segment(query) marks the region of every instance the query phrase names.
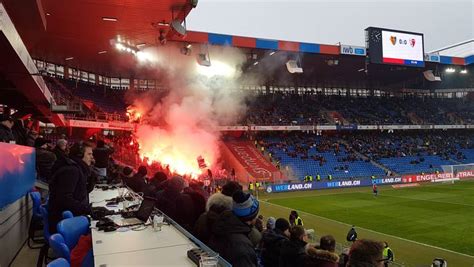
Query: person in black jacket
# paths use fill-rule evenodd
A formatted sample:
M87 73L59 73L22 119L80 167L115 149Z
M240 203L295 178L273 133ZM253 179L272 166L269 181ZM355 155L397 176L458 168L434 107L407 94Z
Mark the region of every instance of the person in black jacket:
M146 176L147 174L147 170L146 166L140 166L138 169L137 173L131 177L126 178L125 182L127 186L131 188L134 192L139 192L148 193L148 189L147 191L148 185Z
M281 248L283 243L289 240L290 234L289 230L290 226L289 222L283 218L278 218L275 223L275 229L271 231L264 232L262 240L262 261L264 266L279 266L280 254Z
M68 156L68 152L67 141L64 139L59 139L56 143L56 145L54 149L53 148L53 153L55 154L57 159L64 158Z
M55 164L56 158L55 154L47 149L50 141L43 138L38 138L35 140L36 156L36 167L39 179L46 182L49 182L52 172L53 165Z
M14 121L12 117L6 114L0 114L0 142L11 143L11 142L15 143L16 141L14 136L12 130L11 130L14 124Z
M225 259L233 266L238 267L255 267L258 265L256 252L252 243L248 236L252 228L252 224L254 224L259 211L259 202L251 195L238 190L233 196L233 206L232 211L223 211L215 222L212 231L212 235L210 241L210 245Z
M97 143L97 148L94 149L93 154L95 161L95 166L98 170L99 172L99 176L106 177L107 177L107 169L110 155L114 152L113 148L106 146L104 141L102 140L98 140Z
M307 235L305 230L301 225L296 225L291 228L290 233L290 240L283 243L281 247L279 265L280 267L284 267L288 266L291 267L304 266L304 262L306 255L305 249L307 242Z
M70 151L70 158L65 158L57 165L57 169L53 174L49 184L50 194L48 208L50 233L55 233L57 224L62 218L62 212L68 210L72 212L74 216L90 214L91 210L89 203L88 192L94 187L90 182L88 187L88 180L91 174L90 166L93 160L93 148L90 144L81 142L74 144Z

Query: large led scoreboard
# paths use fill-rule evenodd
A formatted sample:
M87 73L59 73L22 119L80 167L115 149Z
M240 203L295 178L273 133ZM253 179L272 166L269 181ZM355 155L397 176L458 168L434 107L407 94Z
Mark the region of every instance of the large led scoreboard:
M406 66L424 67L424 41L423 34L379 28L371 27L366 29L366 46L368 50L368 55L370 63L381 64L408 65Z

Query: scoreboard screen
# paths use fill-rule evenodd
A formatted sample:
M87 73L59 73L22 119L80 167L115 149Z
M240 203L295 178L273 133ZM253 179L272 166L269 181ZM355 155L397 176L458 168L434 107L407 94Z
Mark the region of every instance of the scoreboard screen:
M423 34L378 28L370 27L366 29L366 38L369 58L371 63L382 64L407 65L407 66L424 67L424 41Z

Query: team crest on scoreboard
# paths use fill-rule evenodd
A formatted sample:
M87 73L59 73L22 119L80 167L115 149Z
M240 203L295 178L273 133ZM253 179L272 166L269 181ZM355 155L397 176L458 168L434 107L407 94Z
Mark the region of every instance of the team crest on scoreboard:
M396 36L392 36L391 35L390 40L393 46L394 44L395 46L397 39L397 37Z

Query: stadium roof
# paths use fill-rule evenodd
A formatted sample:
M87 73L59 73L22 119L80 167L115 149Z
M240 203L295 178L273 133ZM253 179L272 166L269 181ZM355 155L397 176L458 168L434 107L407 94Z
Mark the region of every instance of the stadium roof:
M78 0L74 1L54 0L43 1L29 0L3 0L4 4L30 54L35 58L41 59L59 64L68 65L97 73L130 73L134 66L132 57L125 57L111 48L111 40L120 37L125 41L135 45L144 43L149 44L155 44L162 30L167 37L172 34L169 24L175 19L182 21L191 10L193 1L185 0L143 0L139 1L131 0ZM103 51L108 52L98 54Z
M470 39L465 41L435 50L430 52L431 53L438 53L441 55L459 57L466 57L474 55L474 39Z

